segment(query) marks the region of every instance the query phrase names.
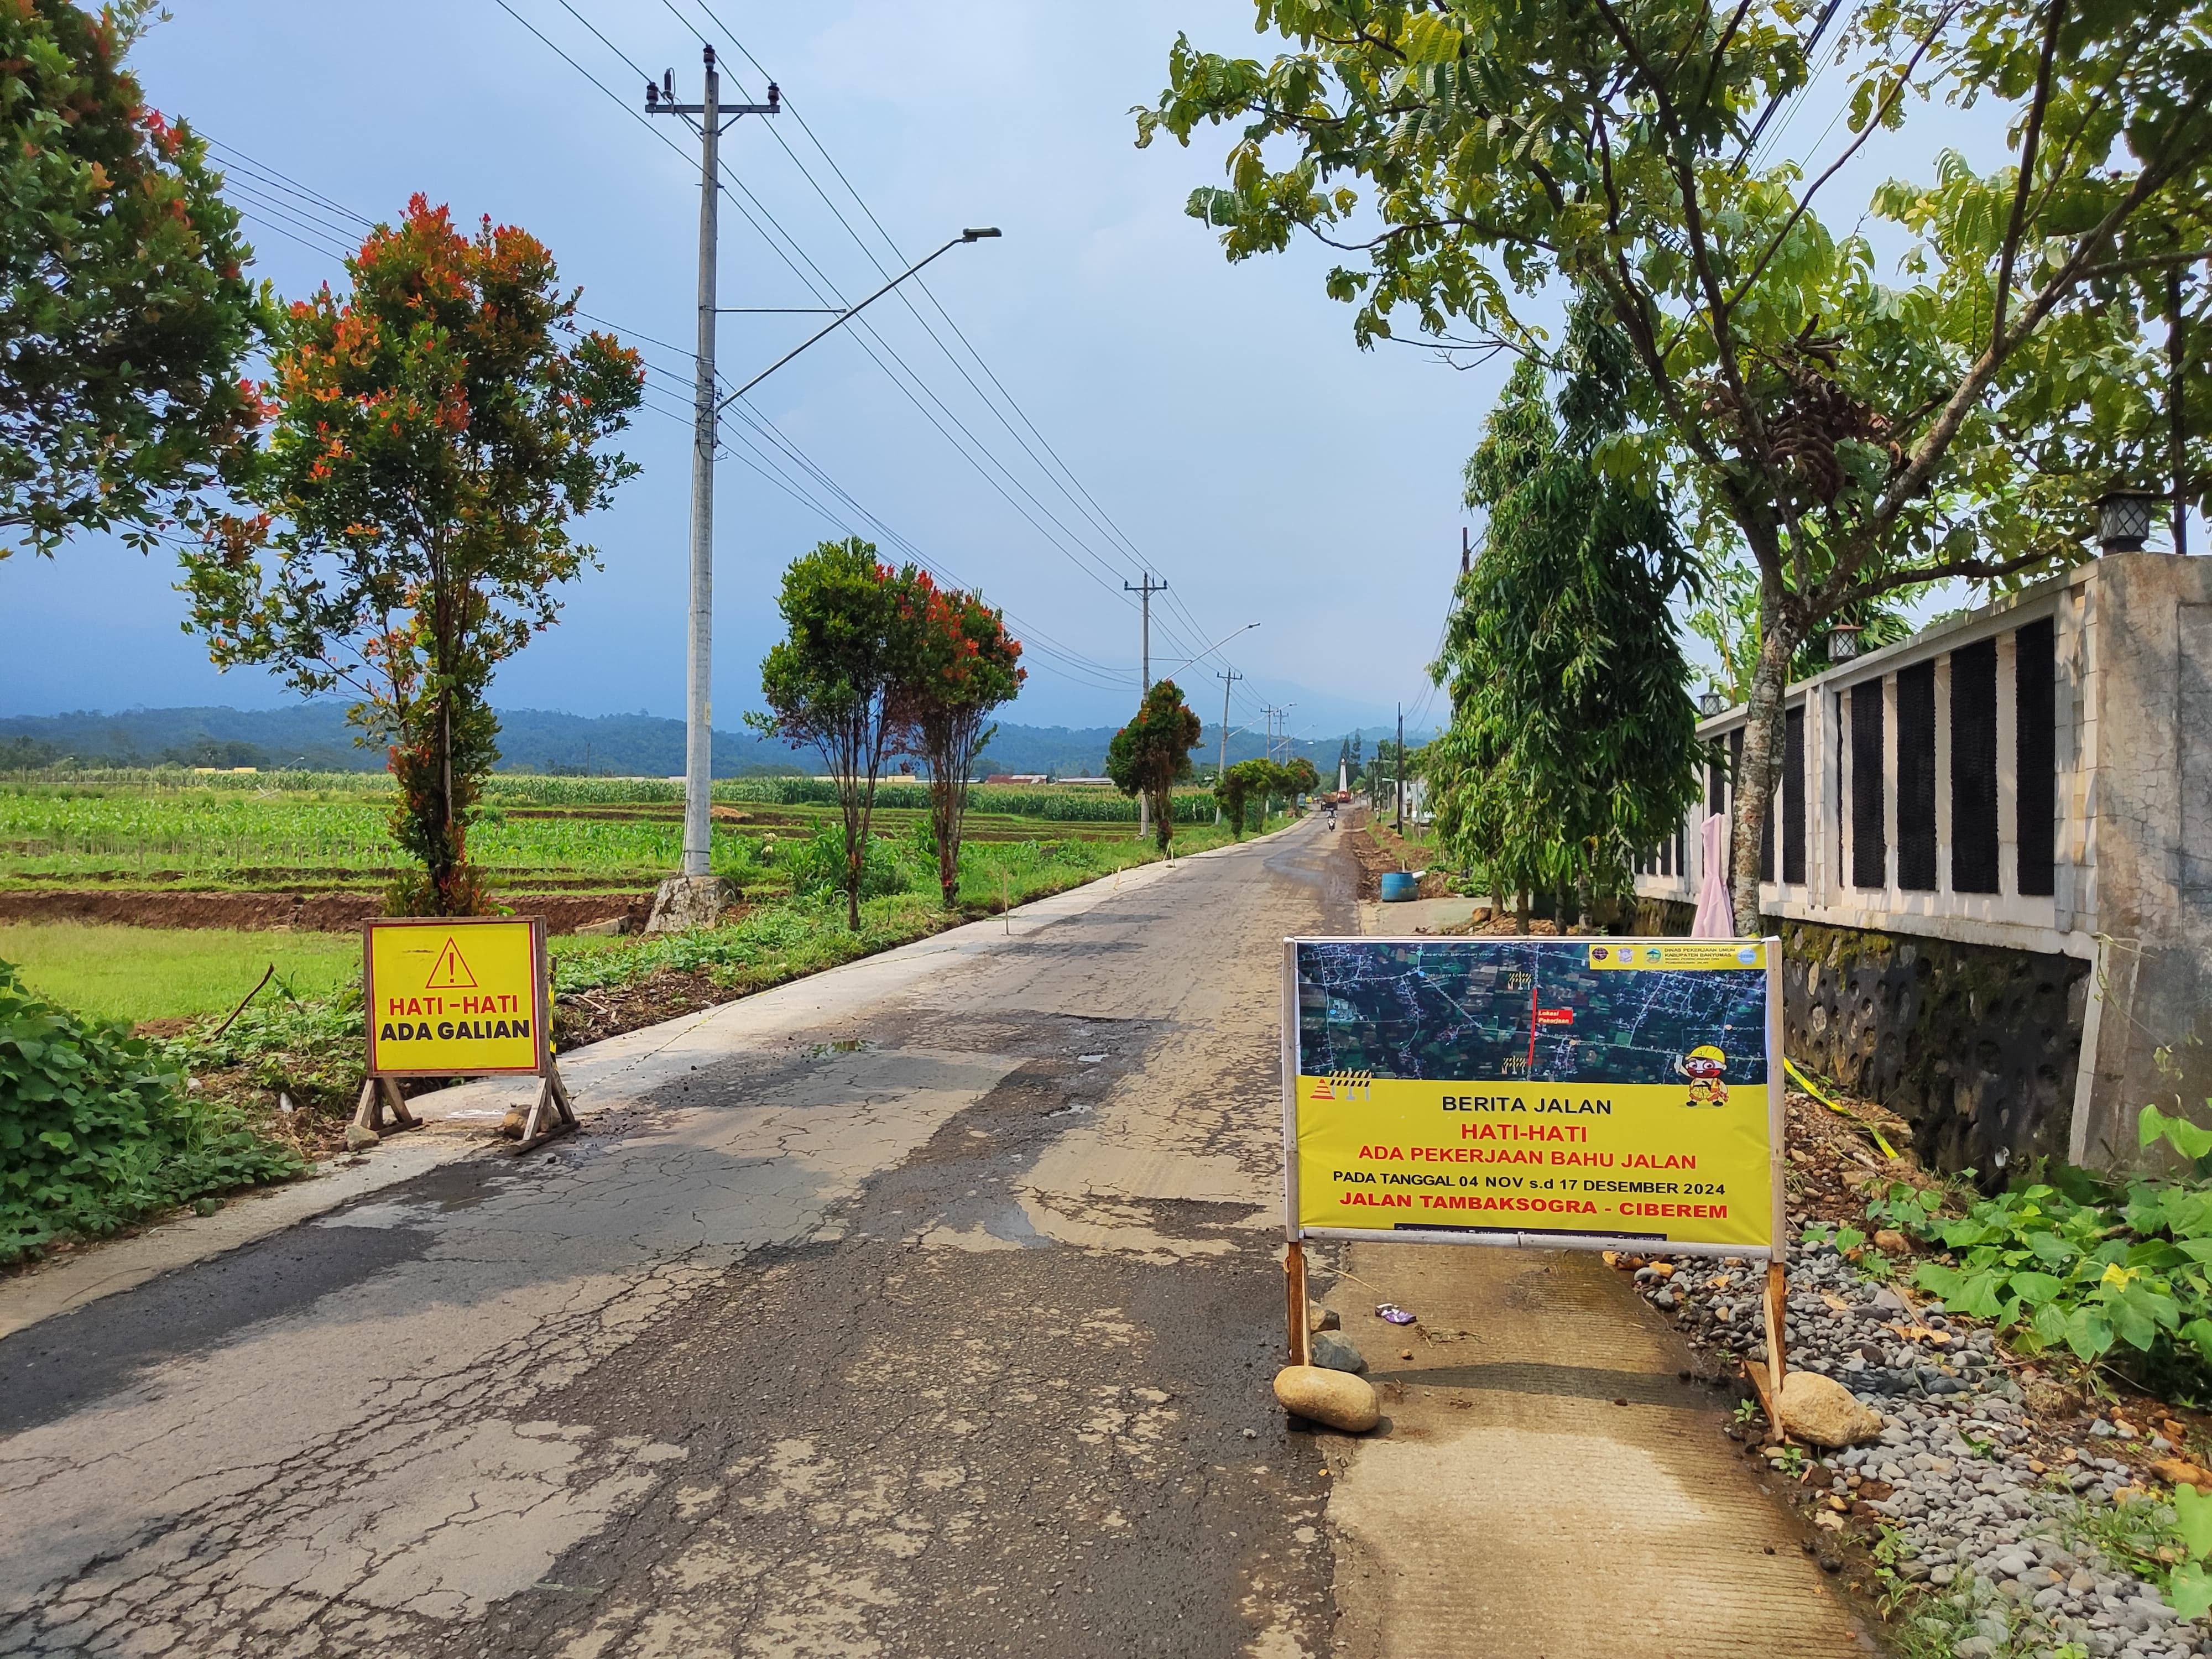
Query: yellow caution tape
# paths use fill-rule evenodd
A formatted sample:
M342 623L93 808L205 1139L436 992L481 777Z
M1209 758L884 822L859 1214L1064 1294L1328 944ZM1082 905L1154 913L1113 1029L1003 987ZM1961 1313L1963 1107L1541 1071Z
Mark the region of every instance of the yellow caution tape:
M1847 1118L1869 1133L1887 1157L1893 1160L1899 1156L1875 1126L1846 1109L1830 1098L1786 1056L1784 1062L1786 1073L1811 1097L1831 1110Z

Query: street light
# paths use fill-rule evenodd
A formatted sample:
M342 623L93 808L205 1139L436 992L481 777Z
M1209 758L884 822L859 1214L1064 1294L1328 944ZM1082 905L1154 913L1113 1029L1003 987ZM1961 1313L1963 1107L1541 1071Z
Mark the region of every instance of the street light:
M846 323L872 302L917 273L953 246L1002 236L1001 230L994 227L967 228L901 274L889 281L834 319L823 327L721 400L715 407L718 414L809 347Z
M2143 551L2155 507L2162 498L2152 492L2121 487L2106 492L2097 500L2098 517L2097 538L2102 553Z
M1163 672L1160 678L1164 678L1214 653L1231 640L1261 625L1256 622L1243 626L1196 653Z
M685 798L683 873L688 878L707 878L711 870L711 723L708 665L711 660L711 534L695 529L691 602L690 672L688 677ZM969 228L846 310L721 400L708 413L706 385L702 384L699 404L702 447L724 410L786 364L954 246L1001 236L998 227ZM711 525L712 465L695 457L695 468L703 468L708 517L700 522ZM702 307L712 308L711 287L702 276Z

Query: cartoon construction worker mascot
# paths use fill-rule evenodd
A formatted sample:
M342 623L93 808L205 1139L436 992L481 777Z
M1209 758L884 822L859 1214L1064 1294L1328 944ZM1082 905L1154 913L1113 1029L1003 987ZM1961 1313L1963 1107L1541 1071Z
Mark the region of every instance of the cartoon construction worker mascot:
M1729 1092L1722 1079L1726 1062L1724 1053L1717 1046L1707 1044L1694 1048L1687 1055L1675 1061L1676 1071L1689 1080L1689 1097L1685 1103L1691 1108L1726 1106Z

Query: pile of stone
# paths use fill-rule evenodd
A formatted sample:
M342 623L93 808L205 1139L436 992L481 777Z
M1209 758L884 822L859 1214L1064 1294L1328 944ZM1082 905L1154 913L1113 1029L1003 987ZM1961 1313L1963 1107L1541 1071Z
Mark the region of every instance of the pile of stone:
M2083 1524L2084 1507L2152 1495L2148 1477L2112 1453L2129 1437L2151 1453L2172 1450L2166 1438L2099 1419L2085 1432L2039 1426L1996 1353L1992 1334L1909 1291L1869 1281L1830 1245L1806 1245L1791 1252L1784 1342L1787 1367L1833 1379L1868 1411L1852 1445L1816 1445L1812 1460L1776 1446L1763 1449L1777 1475L1798 1474L1796 1492L1822 1534L1887 1524L1900 1535L1899 1571L1934 1598L1917 1615L1939 1614L1969 1631L1952 1648L1960 1659L2084 1652L2096 1659L2172 1659L2212 1655L2212 1631L2179 1620L2157 1590L2097 1551ZM1635 1264L1638 1288L1705 1352L1757 1364L1766 1360L1760 1310L1765 1267L1754 1261L1696 1258ZM1893 1260L1909 1254L1904 1239L1879 1240ZM1784 1396L1784 1425L1797 1429L1792 1401Z

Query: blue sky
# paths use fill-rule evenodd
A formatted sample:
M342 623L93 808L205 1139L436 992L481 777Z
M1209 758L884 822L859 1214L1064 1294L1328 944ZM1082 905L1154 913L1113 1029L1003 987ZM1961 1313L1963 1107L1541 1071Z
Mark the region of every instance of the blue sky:
M286 295L343 276L331 247L418 190L466 221L487 213L542 236L594 313L647 354L653 404L623 442L645 471L589 528L606 565L571 588L562 623L501 672L493 696L503 706L681 714L689 475L688 386L698 214L695 143L672 122L633 119L647 73L673 66L684 97L697 96L702 29L723 50L726 96L761 96L763 64L804 118L745 119L725 137L725 156L754 199L725 198L720 282L724 306L811 306L866 292L898 250L915 258L967 224L1000 225L1005 239L955 249L930 269L927 293L878 301L872 338L842 331L781 371L750 399L783 482L763 477L739 446L718 470L716 712L722 725L754 701L781 567L821 538L866 526L824 478L949 573L1006 606L1031 644L1030 685L1007 717L1035 725L1118 723L1134 702L1138 616L1119 585L1148 566L1171 583L1155 625L1156 674L1247 622L1262 625L1179 675L1210 723L1218 718L1224 661L1242 671L1232 720L1255 724L1271 701L1308 737L1386 720L1399 699L1419 710L1461 543L1460 471L1504 369L1451 370L1418 348L1354 349L1346 310L1322 295L1320 248L1231 268L1182 204L1192 185L1218 179L1224 139L1136 151L1128 108L1157 95L1177 29L1221 49L1257 51L1248 0L1137 0L1086 9L1008 0L880 0L772 8L683 0L513 0L508 3L620 98L612 100L495 1L178 0L136 58L151 102L191 119L222 147L266 276ZM187 635L168 566L87 537L51 563L18 556L0 566L0 713L199 702L272 707L289 694L258 673L216 674ZM732 383L768 365L819 319L725 317L720 366ZM1878 152L1831 188L1845 223L1886 162ZM1896 154L1924 160L1955 120L1917 124ZM1827 117L1824 92L1788 137L1809 145Z

